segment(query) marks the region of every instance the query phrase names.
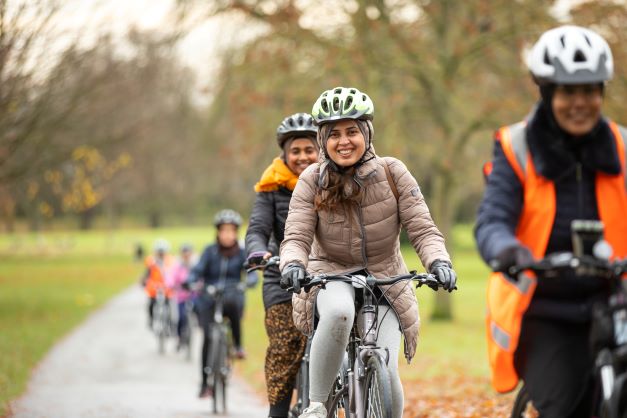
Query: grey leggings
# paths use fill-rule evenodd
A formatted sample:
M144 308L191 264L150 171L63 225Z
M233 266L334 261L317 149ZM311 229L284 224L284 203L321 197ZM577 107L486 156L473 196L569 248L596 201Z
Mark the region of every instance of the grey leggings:
M353 324L355 313L354 301L355 293L353 286L347 283L333 282L326 285L326 289L320 289L316 303L319 322L312 342L310 358L310 400L314 402L326 402L334 380L341 366L345 350ZM392 417L401 418L403 410L403 391L398 371L398 359L401 336L399 323L393 310L388 306L380 306L378 313L378 335L377 342L379 346L388 348L390 356L388 367L392 385Z

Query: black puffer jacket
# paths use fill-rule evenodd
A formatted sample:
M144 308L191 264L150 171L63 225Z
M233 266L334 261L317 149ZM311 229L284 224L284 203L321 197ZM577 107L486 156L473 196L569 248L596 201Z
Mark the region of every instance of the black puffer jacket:
M526 131L527 145L537 172L555 183L556 195L556 215L547 247L546 254L563 251L572 251L570 224L573 219L599 220L596 196L595 177L597 171L615 175L622 170L612 134L606 119L602 119L591 133L582 138L567 137L556 125L552 115L541 102L530 118ZM523 206L523 187L504 154L500 141L495 141L493 167L479 211L474 235L481 255L488 264L502 251L518 242L514 235ZM605 291L606 282L599 279L563 276L558 278L539 278L537 289L528 312L543 311L543 301L560 301L560 310L573 312L575 316L577 311L584 313L589 307L589 302Z
M245 240L246 250L248 254L259 251L269 251L274 255L278 255L278 249L284 237L285 222L288 214L292 191L284 187L279 187L278 191L258 192L254 203ZM265 309L276 304L291 301L291 293L279 288L280 274L278 268L269 268L264 272L263 295Z

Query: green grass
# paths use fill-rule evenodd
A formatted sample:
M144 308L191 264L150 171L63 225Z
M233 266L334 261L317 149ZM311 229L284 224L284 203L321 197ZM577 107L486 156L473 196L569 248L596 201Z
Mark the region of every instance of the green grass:
M6 413L6 402L18 396L23 392L31 370L54 343L78 324L96 307L137 279L141 267L132 259L135 243L140 242L149 253L155 238L166 237L176 249L182 242L192 242L198 249L215 239L215 231L210 228L131 229L115 231L53 231L46 233L23 233L0 236L0 371L0 417ZM482 378L487 376L484 321L487 269L476 255L469 225L455 228L456 246L453 251L455 268L459 276L459 290L453 294L454 321L450 322L432 321L428 318L434 302L434 292L426 288L417 291L422 321L421 333L416 356L412 364L401 366L402 378L408 380L454 374ZM248 354L248 361L238 363L238 371L260 391L264 390L263 367L267 339L265 333L261 286L248 292L244 326L244 344ZM403 248L406 263L411 269L421 266L412 248Z

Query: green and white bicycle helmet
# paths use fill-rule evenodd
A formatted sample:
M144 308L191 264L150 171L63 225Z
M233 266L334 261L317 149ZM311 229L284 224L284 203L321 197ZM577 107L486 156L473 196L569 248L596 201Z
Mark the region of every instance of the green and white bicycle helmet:
M613 74L613 57L608 44L600 35L593 31L579 26L565 25L546 31L532 48L527 57L527 65L537 84L541 85L549 83L560 84L577 84L602 83L612 78Z
M230 224L234 225L238 227L242 225L243 221L241 215L237 212L231 209L225 209L220 211L215 215L214 220L214 226L218 227L225 224Z
M280 148L282 149L285 143L288 139L301 136L302 137L310 137L315 139L317 133L317 129L314 125L314 122L312 116L306 113L296 113L285 118L277 128L277 141Z
M344 119L351 119L372 120L374 116L374 104L368 95L355 88L336 87L336 88L323 92L314 104L312 111L312 116L317 125Z

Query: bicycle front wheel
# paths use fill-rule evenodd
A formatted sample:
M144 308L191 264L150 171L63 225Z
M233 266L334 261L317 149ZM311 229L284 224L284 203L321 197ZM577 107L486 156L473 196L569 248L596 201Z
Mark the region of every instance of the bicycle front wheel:
M364 390L365 418L392 418L392 397L391 380L388 371L381 358L377 356L373 356L368 360L366 374Z

